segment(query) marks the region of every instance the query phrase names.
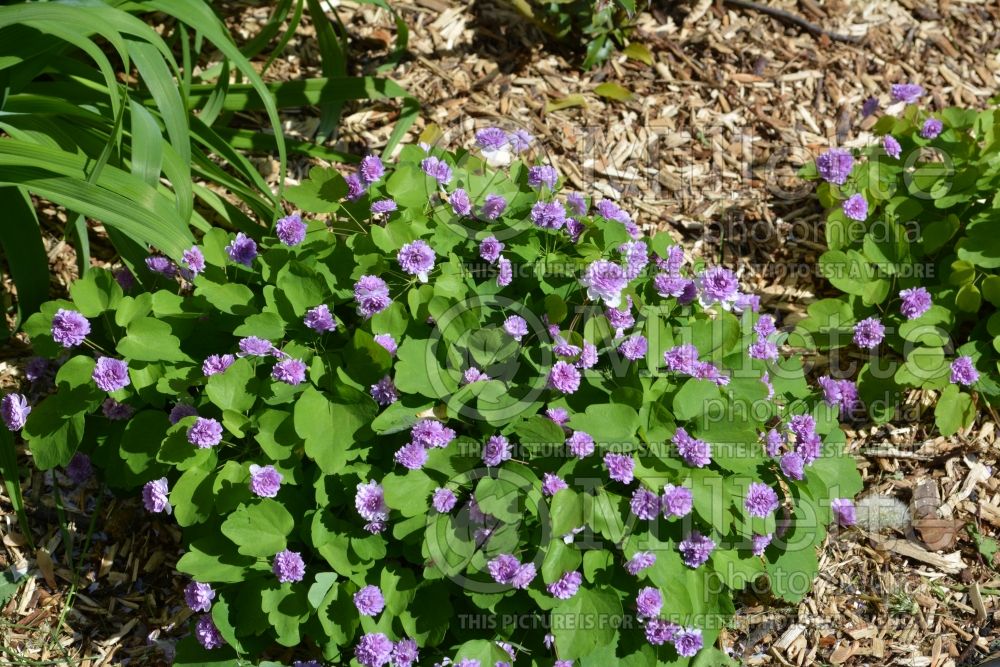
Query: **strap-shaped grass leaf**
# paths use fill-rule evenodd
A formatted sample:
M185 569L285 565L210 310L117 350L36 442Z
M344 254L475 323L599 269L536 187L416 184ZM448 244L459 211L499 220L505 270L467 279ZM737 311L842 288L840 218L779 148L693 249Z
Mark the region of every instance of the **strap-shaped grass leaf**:
M0 188L0 210L4 211L5 221L0 227L0 243L7 261L11 277L17 289L19 320L36 311L47 298L49 285L48 262L38 222L30 199L22 189L9 186Z

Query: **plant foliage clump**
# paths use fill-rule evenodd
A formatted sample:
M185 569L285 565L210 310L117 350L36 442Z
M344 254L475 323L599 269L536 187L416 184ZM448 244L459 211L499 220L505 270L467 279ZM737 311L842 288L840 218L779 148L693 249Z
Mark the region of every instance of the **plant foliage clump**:
M448 658L465 665L536 664L718 665L728 660L714 645L740 589L762 578L784 600L801 600L817 571L816 549L833 521L850 525L860 480L838 424L843 404L819 398L806 383L800 359L779 356L782 334L727 268L694 262L664 233L645 238L631 217L613 202L562 191L556 169L523 161L532 138L491 128L480 132L476 151L407 146L391 167L369 155L349 177L318 167L286 197L308 217L284 216L261 242L213 228L180 255L158 256L138 287L125 272L91 271L71 287L71 299L47 303L25 326L38 353L31 407L10 396L4 401L41 469L66 466L73 479L85 479L89 460L107 485L141 495L152 520L180 524L187 550L176 567L192 579L187 591L194 633L178 645L178 665L262 655L274 644L297 648L303 657L370 666L428 664Z

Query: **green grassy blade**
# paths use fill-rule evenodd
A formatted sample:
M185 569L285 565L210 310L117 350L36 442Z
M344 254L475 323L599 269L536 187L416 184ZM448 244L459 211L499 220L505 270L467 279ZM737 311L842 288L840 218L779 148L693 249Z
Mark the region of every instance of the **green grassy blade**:
M413 125L419 117L419 102L414 97L408 97L403 100L401 114L394 127L383 153L389 156L402 139L405 134Z
M228 62L223 62L222 71L215 88L198 115L199 119L207 126L212 126L216 121L223 110L223 104L229 88L230 82L230 70Z
M192 117L192 138L199 144L207 148L212 152L226 160L229 164L246 182L237 186L242 192L253 192L245 183L252 184L272 202L271 208L278 206L278 200L270 190L266 182L251 162L244 156L235 150L215 131L200 121L197 117ZM238 182L238 180L230 177L227 182Z
M5 221L0 226L0 243L7 261L11 277L17 289L19 322L23 322L25 318L36 311L49 295L49 283L48 260L34 208L28 195L18 187L0 187L0 208L4 213Z
M6 428L0 430L0 474L3 478L7 492L7 496L10 500L17 516L22 531L30 546L34 549L33 539L30 531L20 486L20 476L13 436Z
M283 193L285 176L287 171L287 157L280 120L273 96L253 67L236 46L224 25L207 4L198 0L150 0L142 6L157 10L174 17L178 20L198 29L248 80L252 89L257 93L258 101L263 107L267 114L273 130L278 139L279 167L279 196ZM274 212L275 218L278 212L277 207Z
M319 0L307 0L308 7L316 35L317 45L320 51L322 72L326 78L334 78L345 77L347 73L347 63L346 48L335 32L332 24L324 12ZM328 100L320 105L320 123L317 136L318 141L323 142L333 135L338 124L343 106L343 100Z
M268 133L242 129L221 128L216 131L236 150L260 153L273 153L276 149L276 142L274 136ZM351 163L358 162L359 158L353 154L341 152L324 145L308 141L299 141L286 138L286 144L289 152L319 158L330 161Z
M317 106L329 101L337 101L371 99L384 99L410 97L409 93L396 82L378 77L365 76L359 77L319 78L272 83L268 86L279 108ZM237 111L257 110L263 107L261 101L254 93L254 89L246 84L234 84L227 95L224 104L224 110ZM197 106L211 94L213 86L197 85L192 87L190 101Z
M290 20L287 28L276 46L269 55L261 70L262 77L266 73L275 60L282 55L289 42L294 35L297 28L301 21L303 10L303 4L302 0L297 0L295 10Z
M190 165L191 154L187 109L178 89L178 85L167 64L154 47L150 44L128 39L129 51L142 77L143 81L156 103L159 115L162 119L172 145L184 164ZM190 220L193 205L191 180L189 170L186 178L180 178L172 183L177 196L176 200L181 217L185 220Z
M131 141L131 170L134 175L154 187L158 184L163 162L164 144L159 126L152 114L142 105L130 99Z
M247 216L227 199L204 187L196 184L194 190L195 196L216 213L218 220L225 222L230 229L241 231L255 237L260 237L263 227Z

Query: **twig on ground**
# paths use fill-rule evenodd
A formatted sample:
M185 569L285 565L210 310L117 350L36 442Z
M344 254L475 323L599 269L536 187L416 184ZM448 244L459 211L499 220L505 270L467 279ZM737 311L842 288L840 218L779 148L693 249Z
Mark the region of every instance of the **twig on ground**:
M864 37L843 34L830 31L786 10L765 5L749 0L721 0L724 4L760 12L773 17L779 20L799 27L815 35L825 35L834 41L849 43L860 43Z

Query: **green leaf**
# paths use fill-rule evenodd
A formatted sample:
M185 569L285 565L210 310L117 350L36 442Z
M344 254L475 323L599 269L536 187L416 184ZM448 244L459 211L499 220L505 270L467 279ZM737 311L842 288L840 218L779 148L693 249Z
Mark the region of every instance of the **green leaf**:
M960 288L955 298L955 303L959 310L969 313L975 313L979 311L982 303L982 297L980 291L975 285L967 284Z
M316 462L325 474L337 473L347 462L347 450L353 445L355 433L370 422L376 411L374 402L346 404L331 401L324 394L310 386L300 396L295 405L294 412L294 423L296 432L305 442L305 453Z
M226 518L221 527L221 532L238 546L239 553L247 556L270 557L286 548L286 537L291 533L294 527L294 519L281 503L271 499L261 499L258 503L242 506Z
M942 391L935 408L935 422L942 435L947 437L956 434L960 429L970 427L975 417L975 409L969 394L961 392L957 385L950 384Z
M180 350L180 340L172 334L172 329L169 323L150 317L143 317L132 321L128 327L126 336L119 341L117 348L118 353L131 360L155 362L164 361L171 361L178 362L185 361L192 362L191 358Z
M549 113L563 109L581 106L586 107L586 100L582 94L572 94L565 97L554 100L548 101L545 106L545 113Z
M716 406L721 405L721 394L717 385L711 380L691 379L686 381L674 397L673 402L673 413L680 420L690 420L704 414L712 404Z
M339 577L335 572L322 572L315 575L314 582L310 587L307 596L309 603L313 609L319 609L327 595Z
M70 294L77 310L87 318L94 318L118 303L123 295L122 289L110 272L105 270L95 269L89 271L71 285Z
M620 101L626 101L632 99L632 93L619 84L612 82L605 82L595 87L594 92L598 95L605 98Z
M345 180L338 171L332 168L313 167L309 172L309 177L299 185L289 188L285 192L285 198L297 208L306 212L321 214L336 212L340 207L340 202L347 193L347 185Z
M256 399L256 386L254 370L248 357L237 360L222 373L218 373L209 377L206 387L206 394L213 403L222 410L229 410L237 412L245 412L253 406Z
M180 526L185 527L206 521L210 516L214 499L213 494L212 471L199 467L192 467L185 471L173 486L170 492L170 501L174 509L174 516Z
M604 404L588 405L584 413L574 413L570 418L568 424L572 429L584 431L591 435L597 443L617 443L633 441L640 424L639 416L635 409L628 405L614 403Z
M552 631L555 637L558 654L561 659L574 660L584 657L596 649L611 642L617 632L613 623L602 623L599 619L608 619L621 618L622 608L619 598L612 590L606 589L595 590L581 587L577 594L568 600L562 602L551 611Z
M560 536L567 534L572 530L584 525L583 508L584 504L582 495L570 489L564 489L553 496L550 509L551 531L553 535Z
M654 62L653 54L644 44L637 42L632 42L621 52L626 56L631 59L640 61L648 65L652 66Z
M247 568L254 564L255 559L236 554L229 543L220 535L206 538L195 539L190 545L187 552L180 558L177 564L178 571L188 574L197 581L208 583L238 583L244 580Z

